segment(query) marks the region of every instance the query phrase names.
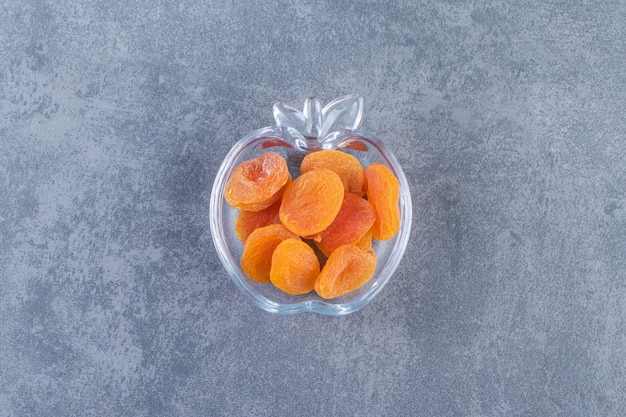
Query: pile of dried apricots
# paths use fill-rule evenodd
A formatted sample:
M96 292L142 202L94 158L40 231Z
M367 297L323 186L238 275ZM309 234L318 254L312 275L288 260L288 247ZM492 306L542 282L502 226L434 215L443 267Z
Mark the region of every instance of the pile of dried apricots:
M371 239L384 240L392 238L400 229L399 195L400 189L398 180L384 164L374 163L364 169L354 156L338 150L320 150L306 155L300 166L301 175L294 179L290 175L285 158L277 153L269 151L255 158L243 162L234 168L225 188L225 199L232 208L240 210L234 224L236 234L244 244L243 253L240 262L243 272L252 280L262 283L271 283L284 292L294 295L305 294L314 290L320 297L327 299L339 297L357 289L370 279L375 272L377 259Z

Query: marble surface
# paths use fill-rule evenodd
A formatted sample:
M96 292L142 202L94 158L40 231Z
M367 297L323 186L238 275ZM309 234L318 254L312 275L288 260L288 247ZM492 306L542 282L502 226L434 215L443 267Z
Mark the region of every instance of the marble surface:
M178 1L1 1L0 6L0 416L403 416L624 416L626 409L626 4L596 0L559 2L495 1L286 2ZM365 96L364 129L383 139L402 163L413 191L413 227L408 250L392 280L370 304L355 314L337 318L314 315L278 316L259 310L236 289L218 260L209 231L208 205L213 178L229 147L244 134L272 123L271 104L280 100L299 105L312 94L326 101L351 92Z

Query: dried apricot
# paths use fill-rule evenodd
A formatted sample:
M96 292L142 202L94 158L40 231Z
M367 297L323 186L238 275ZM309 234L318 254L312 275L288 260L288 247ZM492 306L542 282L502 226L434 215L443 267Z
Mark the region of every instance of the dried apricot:
M373 249L362 249L354 245L343 245L333 251L326 262L314 284L314 289L319 296L326 299L336 298L358 289L374 275L377 259Z
M372 247L372 238L371 231L370 229L355 245L362 249L371 249Z
M374 209L370 203L363 198L351 193L345 193L343 202L340 210L332 223L324 230L320 234L321 240L315 243L321 251L327 256L335 249L340 246L348 244L357 244L368 232L374 223L376 216Z
M283 191L291 179L285 158L274 152L267 152L257 157L243 162L234 168L225 188L225 198L229 205L236 209L251 211L258 211L268 207L281 198Z
M341 179L347 192L353 193L362 196L366 191L366 180L364 175L364 171L359 161L353 156L347 153L336 150L322 150L305 155L303 159L300 168L301 174L320 168L324 168L329 169L336 173Z
M287 293L293 295L305 294L313 290L314 283L320 272L320 264L316 254L312 248L304 242L299 239L286 239L279 243L273 252L270 271L270 279L274 286Z
M248 237L255 229L272 224L280 224L279 215L279 210L281 202L280 200L270 206L260 211L247 211L243 210L239 212L235 220L234 225L235 231L237 235L242 242L245 242Z
M373 238L379 240L387 240L394 236L400 230L400 220L399 199L400 187L398 179L395 176L385 165L378 163L373 163L365 169L365 174L367 181L367 194L368 200L374 207L376 214L376 218L371 229Z
M290 231L301 236L313 236L325 229L332 223L339 211L343 202L344 188L339 176L329 169L321 168L304 173L289 184L284 193L279 213L280 220Z
M280 242L290 238L299 239L299 237L291 232L280 224L274 224L258 228L251 233L245 242L242 256L240 260L240 264L244 273L249 277L255 281L263 283L270 283L270 271L273 252Z

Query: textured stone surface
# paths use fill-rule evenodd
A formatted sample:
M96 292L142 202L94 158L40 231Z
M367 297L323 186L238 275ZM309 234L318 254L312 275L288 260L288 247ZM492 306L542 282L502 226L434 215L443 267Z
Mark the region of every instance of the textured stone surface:
M0 5L0 416L132 415L137 416L423 415L428 416L626 416L626 8L623 2L589 1L553 2L499 1L309 2L125 1L6 1ZM208 200L217 167L234 141L252 130L272 123L270 106L279 99L298 105L311 94L325 101L355 91L365 96L364 128L385 140L404 166L412 188L414 207L412 240L396 275L374 301L358 313L337 319L306 314L286 317L267 314L248 302L227 277L215 253L209 231Z

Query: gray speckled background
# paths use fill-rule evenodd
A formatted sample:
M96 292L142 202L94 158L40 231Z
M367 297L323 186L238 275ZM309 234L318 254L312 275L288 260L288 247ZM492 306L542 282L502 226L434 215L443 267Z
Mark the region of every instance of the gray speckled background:
M596 416L626 416L626 4L606 1L543 1L309 2L127 1L12 0L0 2L0 416L296 416ZM271 105L280 99L298 105L311 94L325 101L354 91L365 96L364 128L384 140L400 159L411 185L414 208L412 240L395 276L373 302L357 313L339 319L314 315L276 316L258 309L238 291L219 264L209 231L208 202L216 169L231 145L245 133L272 123Z

